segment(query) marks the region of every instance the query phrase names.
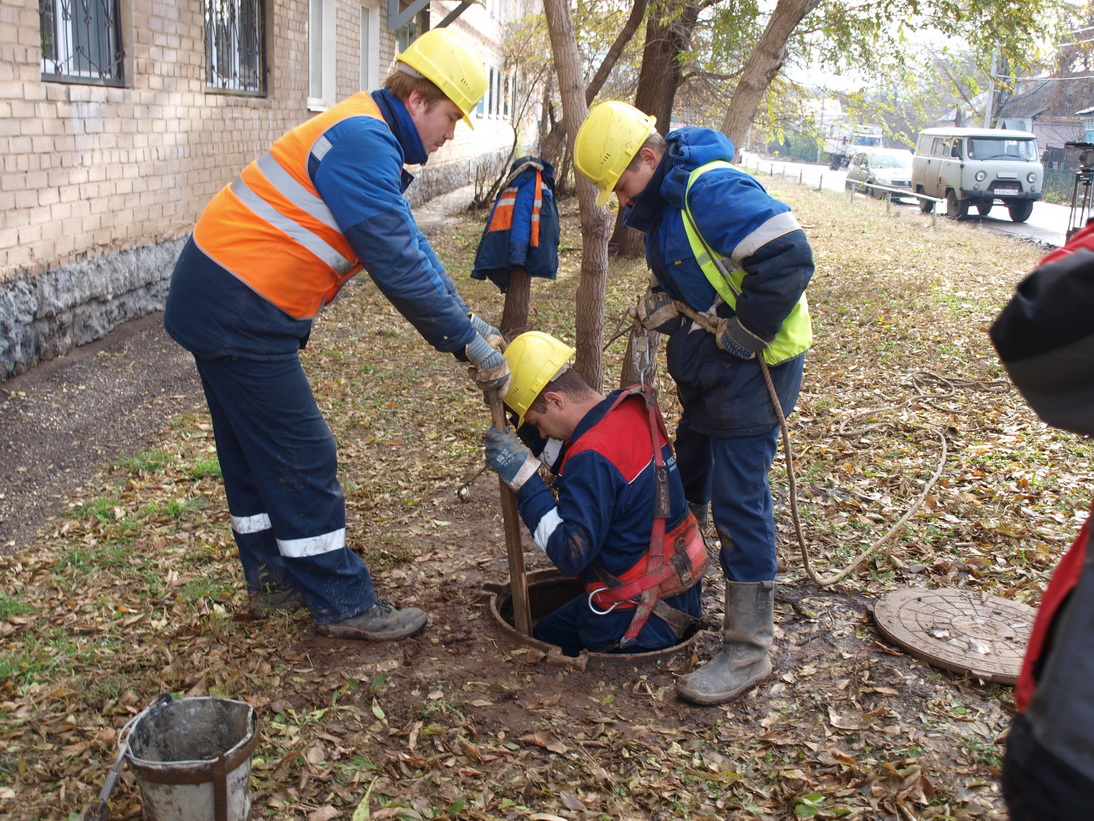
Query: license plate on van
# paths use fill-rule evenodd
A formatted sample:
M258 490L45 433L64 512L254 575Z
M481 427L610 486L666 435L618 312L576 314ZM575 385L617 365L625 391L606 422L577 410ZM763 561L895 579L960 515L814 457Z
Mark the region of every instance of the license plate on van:
M1016 194L1020 192L1019 186L1007 185L997 185L994 189L994 193L999 194Z

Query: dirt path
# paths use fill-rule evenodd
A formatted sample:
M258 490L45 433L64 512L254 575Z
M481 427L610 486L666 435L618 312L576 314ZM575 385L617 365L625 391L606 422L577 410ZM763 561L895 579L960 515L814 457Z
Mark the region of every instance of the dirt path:
M0 550L7 552L35 543L37 530L58 512L93 470L110 461L134 454L177 413L201 407L201 390L189 355L164 333L161 312L123 324L104 339L43 363L0 384L0 532Z
M60 511L92 470L114 460L139 453L152 436L163 429L175 414L191 410L204 412L204 401L191 357L164 332L161 311L122 325L103 339L36 366L0 384L0 550L6 553L34 543L38 529ZM436 198L415 210L419 225L427 236L432 236L452 213L465 209L474 191L469 186Z

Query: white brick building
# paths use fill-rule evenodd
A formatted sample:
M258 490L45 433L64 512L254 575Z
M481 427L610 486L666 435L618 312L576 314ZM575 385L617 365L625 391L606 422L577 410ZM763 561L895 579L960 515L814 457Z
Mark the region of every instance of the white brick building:
M480 44L493 84L475 119L474 133L459 125L456 140L434 155L427 166L409 169L419 178L407 193L413 203L469 183L478 164L503 161L513 140L501 71L500 26L527 4L522 0L490 0L486 3L392 0L4 0L0 7L0 315L0 379L101 336L121 322L160 308L174 259L205 203L278 136L323 108L359 90L380 87L397 51L421 31L445 21Z

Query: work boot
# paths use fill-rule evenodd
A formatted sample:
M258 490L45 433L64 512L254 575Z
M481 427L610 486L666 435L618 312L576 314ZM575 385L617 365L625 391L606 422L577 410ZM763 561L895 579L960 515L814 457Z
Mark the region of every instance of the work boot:
M294 589L269 591L250 594L250 609L254 619L262 619L279 612L289 612L304 609L306 605L300 593Z
M317 624L316 629L321 635L345 639L377 641L386 641L397 640L416 635L426 626L427 616L422 610L412 607L399 610L381 599L372 607L355 616L338 622Z
M676 690L680 697L695 704L714 705L730 701L754 685L767 678L772 672L769 653L773 637L773 581L750 583L737 583L726 581L724 639L722 648L711 660L692 673L677 681Z

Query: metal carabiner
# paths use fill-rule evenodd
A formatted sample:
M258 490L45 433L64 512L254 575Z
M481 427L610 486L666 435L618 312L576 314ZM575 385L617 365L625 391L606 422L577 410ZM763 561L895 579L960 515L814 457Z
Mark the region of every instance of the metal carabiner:
M592 591L588 595L588 604L591 611L597 615L607 615L614 611L619 605L622 602L618 601L614 602L611 607L606 610L601 610L596 607L594 603L594 598L596 594L609 588L605 586Z

